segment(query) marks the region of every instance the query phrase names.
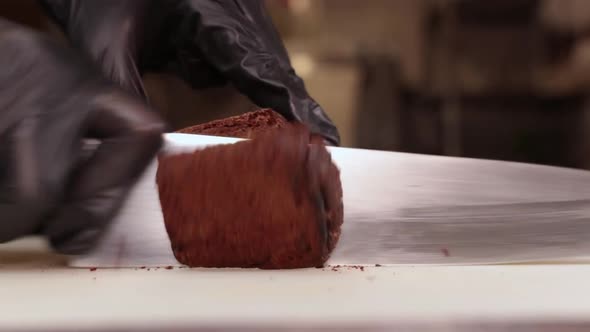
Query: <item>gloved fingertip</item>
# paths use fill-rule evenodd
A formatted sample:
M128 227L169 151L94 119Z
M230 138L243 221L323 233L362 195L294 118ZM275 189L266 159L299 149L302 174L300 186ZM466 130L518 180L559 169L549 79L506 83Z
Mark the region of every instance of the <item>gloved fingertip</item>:
M60 237L50 238L49 241L52 248L60 254L69 255L80 255L86 253L92 249L97 243L101 233L100 230L96 229L88 228L77 233L66 237Z

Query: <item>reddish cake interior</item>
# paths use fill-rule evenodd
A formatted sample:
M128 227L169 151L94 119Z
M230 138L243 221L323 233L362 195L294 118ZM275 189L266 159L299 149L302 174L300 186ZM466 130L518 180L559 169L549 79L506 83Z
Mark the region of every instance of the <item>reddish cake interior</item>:
M203 125L191 127L190 133L239 137L253 128L249 133L254 139L233 144L216 146L190 153L161 156L157 175L158 189L166 226L176 258L183 264L196 267L254 267L272 269L315 267L323 266L338 240L343 219L342 190L339 173L321 139L312 136L304 128L279 121L283 117L271 111L264 110Z

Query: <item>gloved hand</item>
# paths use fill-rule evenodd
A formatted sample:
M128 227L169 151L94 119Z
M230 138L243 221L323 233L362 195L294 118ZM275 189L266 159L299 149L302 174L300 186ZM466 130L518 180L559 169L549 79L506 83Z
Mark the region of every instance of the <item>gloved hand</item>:
M265 9L261 0L116 0L94 1L66 0L40 0L46 10L64 31L75 46L83 50L100 63L106 75L127 88L145 97L146 93L141 83L141 74L148 71L172 73L182 78L194 88L209 87L224 84L228 81L260 107L271 108L283 115L287 120L302 122L313 132L322 135L328 144L339 145L339 135L337 129L319 105L309 96L301 79L294 71L282 42Z
M144 102L122 91L104 78L94 64L76 51L66 48L39 34L0 18L0 154L0 243L27 235L45 235L56 250L68 254L78 254L92 247L121 205L131 186L156 154L162 143L161 134L164 130L162 123L153 112L149 112ZM84 149L85 138L98 140L98 147L85 156Z

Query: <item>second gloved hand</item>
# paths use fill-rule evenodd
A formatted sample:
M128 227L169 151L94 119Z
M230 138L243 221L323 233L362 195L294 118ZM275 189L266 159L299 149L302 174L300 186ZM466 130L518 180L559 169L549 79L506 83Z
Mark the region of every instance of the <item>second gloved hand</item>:
M0 243L23 236L36 234L46 236L55 249L66 254L82 253L93 246L123 203L128 191L157 153L162 143L163 123L142 101L129 95L105 80L92 62L88 61L76 51L64 47L49 39L30 30L0 19L0 99ZM95 138L100 144L88 157L83 155L84 141Z

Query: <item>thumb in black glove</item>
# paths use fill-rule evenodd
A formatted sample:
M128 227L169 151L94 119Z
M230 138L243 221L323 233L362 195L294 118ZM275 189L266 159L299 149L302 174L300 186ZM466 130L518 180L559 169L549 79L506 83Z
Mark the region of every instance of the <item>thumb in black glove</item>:
M22 27L0 19L0 64L3 69L0 73L0 217L0 243L25 235L38 234L47 236L52 246L62 253L78 254L92 247L121 206L130 188L156 154L162 143L163 124L141 101L130 96L104 80L99 72L92 69L93 65L77 53ZM97 139L100 144L88 158L82 158L85 139Z

